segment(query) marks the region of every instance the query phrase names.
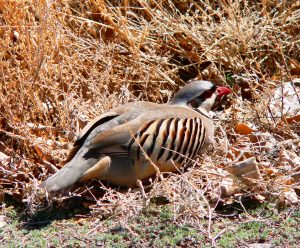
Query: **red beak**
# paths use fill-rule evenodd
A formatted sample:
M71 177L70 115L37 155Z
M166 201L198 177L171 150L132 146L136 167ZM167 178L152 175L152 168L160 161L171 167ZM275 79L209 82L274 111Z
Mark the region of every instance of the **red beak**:
M216 96L219 98L220 98L225 95L227 95L231 93L231 90L229 88L222 86L223 87L218 87L216 90L218 95Z

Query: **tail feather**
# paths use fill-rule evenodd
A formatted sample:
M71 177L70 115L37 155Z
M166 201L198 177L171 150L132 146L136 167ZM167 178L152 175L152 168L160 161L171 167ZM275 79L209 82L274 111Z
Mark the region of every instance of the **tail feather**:
M53 175L51 176L42 183L41 186L46 188L49 191L59 191L68 187L72 185L78 181L84 174L85 172L93 166L95 162L90 160L82 159L81 158L78 162L78 159L74 159L69 162L60 170Z

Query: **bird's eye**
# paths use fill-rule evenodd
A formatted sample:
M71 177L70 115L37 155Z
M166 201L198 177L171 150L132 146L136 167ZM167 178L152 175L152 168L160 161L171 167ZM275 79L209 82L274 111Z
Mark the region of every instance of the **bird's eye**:
M192 108L197 108L201 105L200 104L197 98L192 100L191 100L188 105Z

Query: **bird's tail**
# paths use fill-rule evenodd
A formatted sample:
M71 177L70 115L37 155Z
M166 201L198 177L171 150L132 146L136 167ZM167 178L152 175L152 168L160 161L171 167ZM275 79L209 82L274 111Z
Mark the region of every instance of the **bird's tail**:
M43 182L41 186L46 188L49 191L59 191L64 189L72 185L78 181L82 181L83 182L92 179L104 179L110 167L111 161L110 157L107 156L100 159L93 159L75 158L69 162L60 170Z
M70 161L61 169L53 175L51 176L42 183L41 186L46 188L49 191L59 191L64 189L72 185L80 179L84 174L87 170L94 166L94 162L93 164L92 161L83 158L79 159L74 159Z

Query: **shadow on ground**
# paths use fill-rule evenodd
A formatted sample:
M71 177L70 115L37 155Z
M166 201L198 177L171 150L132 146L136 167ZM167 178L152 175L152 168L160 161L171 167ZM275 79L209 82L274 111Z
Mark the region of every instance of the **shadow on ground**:
M80 197L74 197L64 200L60 202L56 201L49 206L36 210L33 214L29 214L26 206L24 203L16 201L15 199L10 196L7 196L4 202L7 207L13 207L16 212L17 217L22 224L21 227L28 230L39 229L49 225L54 221L58 220L62 220L71 219L75 217L82 216L87 216L91 215L90 209L84 206L84 200Z
M237 215L246 212L244 211L254 210L262 207L262 203L260 202L256 199L250 196L246 196L230 204L221 204L223 203L218 204L216 208L215 207L215 212L219 214L224 215L228 217L233 217Z

